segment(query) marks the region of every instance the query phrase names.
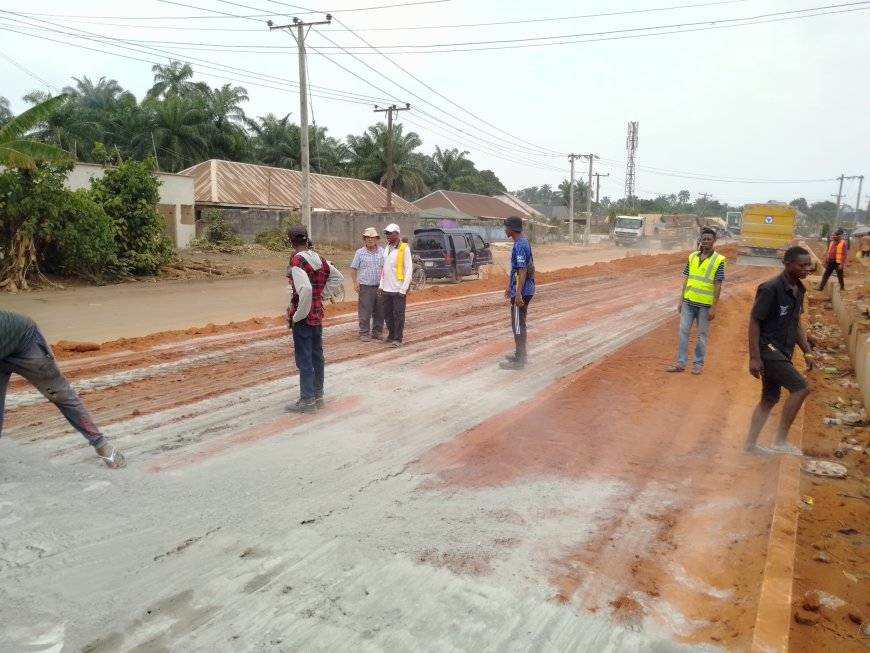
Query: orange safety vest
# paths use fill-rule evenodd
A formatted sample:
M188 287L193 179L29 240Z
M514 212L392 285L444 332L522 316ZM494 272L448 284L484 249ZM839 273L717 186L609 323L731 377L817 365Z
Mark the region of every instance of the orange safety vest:
M844 240L840 240L837 242L831 242L828 249L827 260L830 261L834 261L838 264L842 264L845 256L846 244Z

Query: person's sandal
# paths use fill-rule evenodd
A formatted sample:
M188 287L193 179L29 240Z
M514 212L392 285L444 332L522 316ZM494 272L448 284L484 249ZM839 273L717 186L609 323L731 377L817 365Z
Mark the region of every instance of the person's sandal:
M675 373L684 372L685 368L681 366L675 365L668 367L665 371L669 373Z
M703 367L694 367L691 373L691 374L696 375L702 375L703 373Z
M109 457L97 455L97 457L103 460L108 467L112 469L121 469L127 466L125 457L117 449L113 447L112 452Z

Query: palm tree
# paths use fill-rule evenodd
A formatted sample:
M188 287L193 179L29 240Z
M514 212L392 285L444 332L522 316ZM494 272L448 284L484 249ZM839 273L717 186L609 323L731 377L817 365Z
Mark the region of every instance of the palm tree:
M69 98L62 94L46 100L27 110L18 116L13 118L0 129L0 165L10 168L35 169L38 161L48 161L57 162L74 160L69 152L47 144L22 138L39 124L47 119L59 109Z
M148 93L148 98L170 97L192 89L194 85L191 81L194 73L190 64L171 59L168 65L157 64L152 67L155 83Z
M149 144L157 153L158 160L162 170L175 172L205 160L210 147L203 134L203 126L207 121L206 113L198 104L183 96L171 95L162 102L151 104L150 111L152 128L147 132L139 133L134 137L133 144L140 152L149 150Z
M574 183L574 206L575 212L580 207L585 205L587 197L588 184L582 180L576 180ZM569 206L570 190L570 181L566 179L559 184L560 198L564 206Z
M252 125L253 136L251 142L251 146L255 160L259 163L270 166L297 170L301 168L301 140L299 126L291 123L289 113L282 118L278 118L270 112L267 116L258 118L259 122Z
M406 199L418 197L426 192L426 185L424 181L428 164L427 157L414 151L423 144L419 136L416 132L403 133L403 125L394 125L391 142L393 191ZM383 122L369 127L362 136L348 135L347 140L349 159L349 168L352 174L358 178L366 179L387 186L387 127Z
M466 151L460 152L457 148L442 150L437 145L432 157L433 167L433 173L430 185L433 189L460 191L468 192L473 190L473 183L477 173L473 162L465 157L470 153Z
M681 205L686 205L690 201L691 195L688 190L682 190L676 195Z

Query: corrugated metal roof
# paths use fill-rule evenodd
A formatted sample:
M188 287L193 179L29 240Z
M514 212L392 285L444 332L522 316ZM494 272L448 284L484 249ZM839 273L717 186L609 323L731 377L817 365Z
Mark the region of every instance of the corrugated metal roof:
M515 196L509 193L503 193L496 196L495 197L508 204L515 207L527 215L541 218L546 216L531 205L524 202Z
M301 205L302 172L293 170L218 160L209 160L178 173L194 178L194 191L197 204L246 207L263 207L283 209L298 209ZM367 213L381 213L386 201L384 188L372 182L356 179L316 174L312 173L310 177L311 210L353 211ZM392 198L393 211L403 213L418 213L417 207L394 194Z
M447 208L479 218L502 219L512 216L527 217L533 217L518 207L510 205L505 202L493 197L473 194L439 190L432 193L414 202L414 205L420 209L439 208Z

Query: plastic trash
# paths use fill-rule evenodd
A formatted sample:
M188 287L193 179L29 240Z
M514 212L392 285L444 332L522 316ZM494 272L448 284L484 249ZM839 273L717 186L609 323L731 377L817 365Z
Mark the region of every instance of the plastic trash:
M828 417L823 419L823 424L828 425L840 425L843 423L842 419L838 418L837 418Z
M822 372L830 374L834 374L838 372L840 370L836 367L824 367L820 369Z

